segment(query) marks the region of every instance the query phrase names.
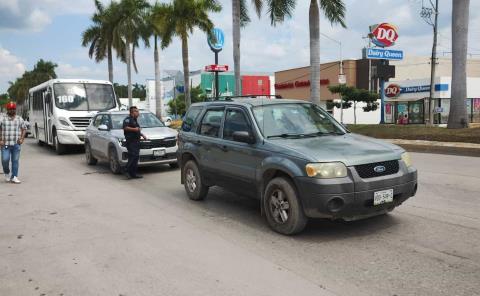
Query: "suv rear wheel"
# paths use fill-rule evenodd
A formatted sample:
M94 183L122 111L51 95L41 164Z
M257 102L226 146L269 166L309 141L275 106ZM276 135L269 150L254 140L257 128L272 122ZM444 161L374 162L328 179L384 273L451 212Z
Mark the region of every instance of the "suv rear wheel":
M191 200L195 200L197 201L205 199L205 198L208 193L209 187L205 186L202 182L200 171L195 161L190 160L185 163L182 171L184 175L183 174L184 180L184 186L188 196Z
M301 232L305 227L307 223L307 218L304 213L295 189L291 182L287 179L283 177L278 177L273 179L267 184L264 197L264 208L268 224L276 232L287 235L292 235Z

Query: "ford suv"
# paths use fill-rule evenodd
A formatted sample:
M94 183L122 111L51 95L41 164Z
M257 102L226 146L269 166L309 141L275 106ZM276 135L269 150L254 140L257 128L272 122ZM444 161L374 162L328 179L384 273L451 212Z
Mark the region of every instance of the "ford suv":
M286 235L294 234L303 230L309 218L321 218L355 220L388 213L417 192L417 171L412 165L409 154L401 147L379 140L351 133L328 113L316 105L299 100L231 98L225 100L192 104L185 117L179 136L178 160L181 167L181 181L189 198L193 200L204 200L211 186L220 186L232 191L253 196L260 200L261 208L268 224L273 230Z
M85 155L87 164L91 165L95 165L100 158L109 161L110 169L114 174L118 174L127 163L128 157L125 139L123 129L123 121L130 114L125 111L112 111L108 112L100 112L93 118L86 130L85 141ZM138 121L143 133L148 139L140 142L140 153L139 166L155 165L160 164L168 164L173 168L177 168L177 131L166 127L153 113L141 110Z

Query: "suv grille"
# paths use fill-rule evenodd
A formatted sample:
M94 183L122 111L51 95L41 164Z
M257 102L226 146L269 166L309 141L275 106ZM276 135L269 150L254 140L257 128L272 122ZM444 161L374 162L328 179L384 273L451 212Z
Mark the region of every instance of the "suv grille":
M357 172L361 178L370 178L384 176L394 174L398 172L399 170L399 164L398 160L391 160L393 161L389 161L367 164L354 166ZM375 168L378 167L383 167L381 166L385 167L383 171L380 170L376 171Z
M71 122L75 127L75 128L84 129L90 124L91 117L70 117L69 119Z
M141 141L140 144L140 148L143 149L162 148L176 147L176 138L174 137L170 137L172 138L158 139L151 140L145 141Z

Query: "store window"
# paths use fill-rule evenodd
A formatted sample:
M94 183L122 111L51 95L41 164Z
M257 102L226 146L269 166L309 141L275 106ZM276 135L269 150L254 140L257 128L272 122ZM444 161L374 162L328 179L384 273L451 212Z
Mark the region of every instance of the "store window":
M395 123L394 118L394 103L386 103L385 106L385 122L388 123Z
M402 124L405 117L406 114L408 119L408 103L401 103L399 102L397 106L396 120L397 124Z
M408 122L411 124L421 124L424 122L423 117L424 112L423 109L423 103L419 101L415 102L410 102L409 107Z
M450 99L441 99L441 103L442 111L440 115L441 115L441 123L444 124L448 123L448 118L450 110Z
M472 99L472 122L475 123L480 123L480 98L474 98L476 99Z

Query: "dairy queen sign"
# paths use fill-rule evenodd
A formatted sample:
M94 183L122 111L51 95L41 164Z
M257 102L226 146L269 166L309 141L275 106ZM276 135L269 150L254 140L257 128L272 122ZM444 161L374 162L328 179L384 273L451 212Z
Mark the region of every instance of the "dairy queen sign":
M393 25L388 23L382 23L380 24L374 25L370 27L371 35L371 39L373 43L377 46L384 48L385 47L390 47L394 45L399 36L397 28Z

